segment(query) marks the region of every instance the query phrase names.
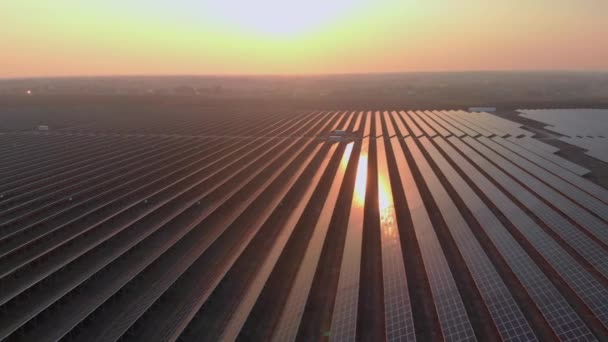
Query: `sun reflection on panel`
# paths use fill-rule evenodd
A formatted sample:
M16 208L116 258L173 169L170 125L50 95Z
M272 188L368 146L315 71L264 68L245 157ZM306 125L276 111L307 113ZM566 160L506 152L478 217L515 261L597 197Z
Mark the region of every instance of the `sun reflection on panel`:
M352 153L353 147L353 143L349 143L346 147L344 153L343 158L342 158L340 163L340 167L342 170L346 169L346 167L350 159L350 157Z
M379 194L379 206L381 213L387 209L393 205L393 200L389 182L383 174L379 174L378 178Z
M384 172L380 172L378 178L378 190L379 210L382 233L385 237L390 239L390 241L398 239L398 233L396 228L394 204L390 183Z
M355 184L354 197L354 204L358 206L363 206L365 199L366 190L367 184L368 160L368 156L363 154L360 157L357 169L356 180Z

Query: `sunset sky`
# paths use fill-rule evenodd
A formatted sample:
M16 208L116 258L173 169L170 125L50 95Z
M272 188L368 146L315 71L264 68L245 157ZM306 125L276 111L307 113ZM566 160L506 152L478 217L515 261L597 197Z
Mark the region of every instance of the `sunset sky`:
M608 69L608 1L604 0L333 0L282 1L278 0L99 0L6 0L0 2L0 77L169 74L298 74L418 71Z

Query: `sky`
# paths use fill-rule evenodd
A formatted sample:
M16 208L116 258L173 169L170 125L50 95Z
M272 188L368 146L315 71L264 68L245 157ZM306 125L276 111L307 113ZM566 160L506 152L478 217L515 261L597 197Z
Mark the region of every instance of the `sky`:
M0 0L0 78L48 76L146 75L294 74L507 70L608 70L608 0L303 0L57 0Z

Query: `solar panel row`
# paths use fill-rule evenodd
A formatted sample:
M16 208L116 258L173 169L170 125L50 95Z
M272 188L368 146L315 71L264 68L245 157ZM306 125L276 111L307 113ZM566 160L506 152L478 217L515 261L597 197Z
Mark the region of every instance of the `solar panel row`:
M533 221L531 217L521 212L517 213L510 212L506 215L535 248L560 275L563 279L595 314L602 323L606 325L606 306L608 306L608 290L597 281L568 254L546 233ZM506 174L495 167L469 147L462 141L451 140L458 149L469 157L481 168L491 175L493 179L501 185L505 191L509 192L514 196L520 196L521 199L532 198L525 190L521 191L516 190L518 186ZM550 211L536 210L535 214L543 217L549 225L553 223L553 227L563 227L558 223L553 222L561 216L552 215ZM531 210L539 208L535 205L525 205ZM595 258L596 264L603 265L602 261Z
M363 238L363 221L367 180L369 140L365 139L362 147L357 166L357 171L354 190L347 227L344 250L343 249L337 291L333 311L331 327L331 332L332 340L339 341L354 341L356 336L357 318L360 276L361 254Z
M522 284L551 327L553 331L560 340L568 340L571 333L582 338L592 338L591 333L578 315L531 258L518 243L516 239L498 219L488 205L494 205L506 218L512 218L511 223L518 229L531 229L519 224L524 223L516 218L527 215L498 188L471 163L463 157L469 155L465 153L461 156L457 150L459 141L451 140L456 148L441 139L435 139L437 144L475 185L490 202L485 203L473 189L467 185L463 178L454 172L446 170L446 176L459 194L465 198L465 202L481 225L484 231L510 267L512 271ZM477 156L473 155L473 162Z
M380 219L383 276L385 321L387 341L416 341L415 333L403 256L403 252L401 244L401 236L397 222L390 178L386 147L384 141L379 140L377 144L378 158L378 199ZM397 148L396 139L392 139L393 148Z
M458 341L475 340L475 336L465 308L450 270L436 235L415 181L412 175L411 170L405 159L401 159L399 167L400 175L403 186L406 190L406 198L412 219L413 227L416 233L430 285L444 338L450 341ZM407 147L418 167L426 161L412 138L406 138ZM427 170L421 170L422 174Z
M450 232L463 256L468 268L495 323L503 340L523 341L528 340L532 341L536 340L531 328L502 280L472 232L466 221L435 174L425 161L418 164L443 217ZM427 138L422 138L420 142L436 164L448 177L450 173L455 172Z

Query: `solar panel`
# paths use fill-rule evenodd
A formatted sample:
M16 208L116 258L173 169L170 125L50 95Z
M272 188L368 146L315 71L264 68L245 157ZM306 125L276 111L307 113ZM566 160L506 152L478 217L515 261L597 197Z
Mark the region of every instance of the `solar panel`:
M452 135L451 133L425 112L421 111L417 111L416 113L418 114L421 119L425 121L428 125L440 135L444 137L447 137Z
M384 111L383 114L383 118L387 128L388 135L385 136L385 138L391 138L397 135L391 119L390 117L390 113L386 111Z
M357 116L357 118L356 123L353 129L353 132L356 132L360 130L361 129L362 119L363 119L365 115L364 112L355 113L357 112L355 112L352 114Z
M608 113L607 109L547 109L543 110L520 110L522 116L550 125L549 130L560 133L568 137L585 136L597 136L605 134L608 124L605 118Z
M21 276L21 281L17 282L15 287L4 284L4 291L3 295L7 296L14 291L17 293L23 290L23 286L30 282L34 282L43 278L50 272L54 271L65 264L58 262L54 264L49 262L49 257L47 256L44 262L38 263L35 270L31 270L27 274L29 279L26 281L25 277ZM246 161L253 158L247 155L241 156L235 160L228 158L231 155L227 155L208 164L208 167L215 167L207 177L212 177L219 178L221 171L230 170L228 167L241 160ZM87 229L96 228L93 232L105 232L111 236L111 233L121 227L120 221L110 215L111 220L106 220L91 222L87 216L83 216L81 220L86 220L92 226L86 226ZM167 191L171 186L174 191L174 196L181 194L176 190L180 188L175 186L179 182L186 180L196 174L196 171L188 175L182 175L184 178L173 179L171 183L165 180L163 187L156 188L154 192L146 194L149 196L157 196ZM104 241L99 237L96 239L89 234L85 234L82 238L86 237L88 242L81 242L79 245L73 244L73 248L77 246L81 248L77 253L85 253L90 247L91 241L94 242L93 246L99 244ZM199 196L204 196L214 189L222 185L225 182L220 178L214 186L206 191L199 191ZM74 230L78 221L78 219L68 225L61 227L65 230L71 231L74 234L79 232ZM58 237L60 242L65 242L65 238L61 238L57 236L50 237L48 235L46 239L41 239L42 242L53 241ZM65 251L60 255L65 258L73 258L81 254L72 255L74 251L67 253ZM272 145L264 146L272 143L267 141L260 145L260 150L272 147ZM152 212L157 206L159 207L164 203L160 202L149 208L148 212ZM129 211L118 211L113 215L126 215ZM196 186L200 186L198 182L182 191L191 190ZM134 208L124 204L124 210L134 211ZM136 195L128 193L125 196L126 200ZM239 155L240 148L232 152L232 154ZM249 161L245 166L254 164L255 159ZM120 197L116 199L116 201L121 201ZM172 176L173 173L168 173L168 176ZM46 224L50 225L50 219ZM85 232L90 234L90 230ZM220 162L224 162L223 166ZM255 139L252 143L255 144ZM160 178L161 181L165 178ZM57 248L57 245L52 248ZM239 170L231 172L234 173Z
M417 113L413 111L408 111L407 113L418 125L424 132L426 134L431 137L437 136L437 132L428 125L425 121L421 119Z
M459 122L459 121L454 119L449 112L445 111L433 111L436 115L438 117L455 127L466 135L473 137L477 137L481 135L480 133Z
M525 148L541 155L552 154L558 152L560 149L554 146L542 142L537 139L527 136L519 138L515 137L511 137L505 138L512 142L520 145Z
M608 322L608 290L598 282L551 238L548 234L538 227L532 219L520 210L513 206L510 212L504 213L537 250L586 304L605 326ZM490 174L494 180L500 184L508 192L519 199L524 201L532 196L515 182L511 180L508 176L484 159L460 140L454 140L448 139L461 151L470 158L481 168ZM535 214L542 216L551 227L562 229L557 233L568 234L573 233L579 235L577 231L573 229L567 231L560 225L553 224L553 220L559 216L552 214L549 208L541 210L536 206L526 205L531 210L535 210ZM587 259L598 267L603 268L606 261L596 257L597 249L591 245L587 246L589 252L578 250L583 252ZM575 241L569 240L571 244Z
M384 141L380 139L377 143L378 159L378 181L379 205L381 237L384 296L385 325L387 341L416 341L413 320L409 296L399 229L397 225L392 189L388 169L388 165ZM392 138L393 147L398 147L398 140Z
M532 191L539 197L546 199L555 208L568 216L602 241L608 242L608 231L605 223L588 212L548 186L489 149L481 144L476 140L468 138L462 139L479 152L497 165ZM561 232L571 231L566 240L574 244L578 241L584 242L580 247L583 255L594 249L596 244L577 229L564 218L556 214L550 207L531 195L516 182L510 181L512 185L507 189L512 190L518 189L515 195L533 211L537 216L551 227ZM608 254L605 255L604 262L593 261L592 263L608 274ZM583 244L588 244L587 248L583 248ZM598 252L598 257L604 254Z
M2 331L3 334L23 324L28 315L37 314L72 289L75 284L79 284L90 277L93 273L109 263L112 259L112 254L105 254L104 258L90 259L78 259L77 262L81 264L87 263L88 267L83 267L81 272L67 276L62 279L61 286L48 286L44 287L44 282L54 284L52 278L61 274L61 272L56 272L50 277L37 284L20 284L22 292L24 285L31 286L26 292L19 296L30 298L29 302L34 305L25 304L27 303L16 299L11 302L21 302L18 304L19 310L11 310L11 324L7 323ZM91 305L86 305L82 302L72 302L70 306L61 306L62 311L70 309L77 310L92 310L96 307ZM78 316L70 315L66 314L61 323L64 325L70 325L70 320L79 319ZM113 241L127 244L132 242L129 240L140 238L138 235L130 237L128 241L124 239L119 241ZM99 292L93 297L87 297L87 300L103 300L102 296ZM62 270L67 272L69 269L65 264L51 265L52 267L64 267ZM115 277L111 279L114 282L124 281L124 277ZM104 289L106 294L111 292L113 287L109 286ZM28 275L30 276L34 275L38 277L46 275L33 272ZM55 255L55 259L63 257L64 253ZM134 266L129 272L138 272ZM147 223L146 228L152 229L152 225ZM67 301L71 297L67 296L61 299ZM162 220L157 220L156 224L162 224ZM140 258L137 262L148 262ZM109 229L115 228L116 224L108 227ZM175 239L180 236L176 230ZM72 249L80 247L73 244ZM48 325L52 325L52 321L47 321ZM66 263L72 260L68 259L67 261L59 261ZM251 177L255 176L258 173L252 173ZM280 147L280 141L275 144ZM49 260L48 258L41 261L45 262ZM8 292L1 293L8 296ZM44 295L44 300L39 297ZM100 241L92 241L98 244ZM57 330L57 325L53 327ZM147 257L153 257L152 254ZM39 298L35 301L33 298ZM44 263L39 263L37 266Z
M465 135L465 133L454 125L446 120L444 117L437 114L433 111L425 111L426 115L428 116L447 129L449 132L458 137L461 137Z
M499 128L503 131L512 136L522 136L520 135L531 136L535 134L533 132L522 129L522 124L518 122L509 120L504 118L497 115L493 115L485 112L478 112L474 113L470 113L476 115L477 119L485 121L492 126Z
M127 298L121 298L121 305L129 305L132 309L127 313L121 313L111 310L106 311L115 314L111 329L105 330L105 339L115 339L139 318L137 326L130 326L130 332L141 336L135 339L149 340L151 336L157 336L161 339L169 339L180 334L190 319L184 318L194 314L206 300L210 294L250 241L274 210L278 207L284 196L297 180L314 155L309 155L305 161L292 173L280 189L269 190L270 182L274 182L278 174L283 173L289 162L276 169L275 174L267 178L260 188L248 190L250 196L238 205L231 206L234 211L221 224L204 221L196 221L182 227L185 235L175 234L175 238L186 237L178 241L164 254L156 254L157 259L153 263L148 265L146 271L142 272L140 261L148 258L142 258L130 265L134 269L127 272L135 272L138 268L141 273L129 283L131 287L146 281L152 272L163 272L163 277L155 282L155 286L138 291ZM229 234L218 236L224 229L244 226L239 221L246 210L259 212L256 220L251 222L249 231L241 233L242 241L232 249L219 249L215 246L221 245L221 239ZM173 305L164 312L144 312L155 301L169 300ZM273 195L265 205L264 211L250 205L265 192ZM111 281L130 279L133 276L115 275ZM173 268L167 269L166 265L174 258L178 260ZM174 320L158 320L166 313ZM174 297L175 292L183 294L188 292L188 296ZM304 150L300 150L293 154L292 159ZM164 249L158 248L158 253L162 253ZM205 267L205 258L210 262ZM178 231L167 226L167 230ZM302 149L308 144L300 144ZM201 259L202 252L207 252ZM210 244L219 239L215 245ZM144 322L155 322L149 325ZM209 228L201 231L201 227ZM210 268L210 264L217 265ZM143 325L146 329L139 329ZM321 148L318 144L315 149ZM240 195L246 190L242 189Z
M66 242L65 231L75 234L79 233L75 228L79 222L82 223L86 217L81 217L67 223L63 221L56 222L50 217L44 218L43 224L31 226L30 232L37 232L41 235L33 237L29 234L19 235L14 235L12 239L8 238L3 241L0 254L5 255L1 260L5 260L0 265L0 274L7 272L12 272L33 259L42 255L50 249L55 248ZM136 198L138 193L142 193L145 188L135 186L152 177L157 180L163 181L163 187L158 187L155 191L146 193L144 197L151 198L169 186L173 186L184 178L169 181L174 174L192 177L197 173L193 172L185 175L179 170L180 163L175 161L169 164L175 169L171 172L162 168L155 173L145 174L128 182L122 182L117 187L108 189L92 197L88 201L101 201L97 206L86 205L86 201L75 204L73 208L80 208L90 210L99 209L110 204L122 203L123 207L116 214L129 209L140 203ZM254 146L249 144L245 144L229 152L220 148L198 160L181 165L193 169L200 166L211 167L233 155L243 151L248 146ZM106 221L102 219L87 219L86 222L90 225L88 229L94 228ZM120 196L108 199L108 195L115 194L118 189L122 190ZM212 156L219 154L223 157L215 160L206 159L208 156ZM130 186L130 191L124 191L123 186ZM20 248L19 255L13 252ZM51 229L50 231L43 231L44 228ZM201 173L205 168L197 170ZM12 255L7 252L13 251ZM59 224L58 228L53 226Z
M162 321L161 316L165 313L157 311L155 316L149 311L138 320L139 324L130 328L130 333L136 335L135 339L149 340L156 336L162 339L170 339L179 335L185 326L184 317L197 311L228 269L213 270L208 264L216 265L217 260L222 260L221 266L230 267L253 236L250 232L243 232L243 243L234 246L232 250L223 252L224 254L207 256L209 262L206 267L200 258L192 267L199 265L198 269L185 274L168 289L158 300L167 300L173 304L168 311L174 321ZM242 207L246 206L248 210L257 214L256 218L251 224L256 231L274 209L269 212L267 209L262 211L259 207L250 207L251 204L265 192L274 192L278 190L279 196L272 197L268 203L260 204L265 208L278 206L284 195L295 183L303 169L310 159L306 160L299 168L279 189L270 189L269 186L275 177L269 178L239 207L231 206L236 212L231 212L229 217L219 222L206 222L200 223L207 228L200 238L196 238L196 234L190 234L191 239L181 239L174 249L188 251L186 255L181 257L179 265L173 269L164 271L165 275L161 283L154 287L155 292L162 286L166 286L169 276L185 266L187 267L192 257L196 257L193 246L200 251L205 249L209 242L209 233L222 229L222 224L229 224L235 227L241 227L243 223L237 221L242 217L238 211ZM154 296L149 292L130 296L129 299L142 296L148 300ZM119 324L125 325L129 323L126 317L122 317ZM177 298L174 293L188 293L188 296ZM136 307L140 310L145 309L144 305L141 303ZM285 169L285 165L273 172L281 172ZM135 309L128 318L132 320ZM295 152L291 158L293 158L301 152ZM120 333L120 327L112 330ZM166 254L159 259L165 259ZM290 160L286 164L291 164Z
M329 130L330 132L339 129L340 126L341 128L340 124L345 116L346 115L348 115L344 112L336 112L336 115L337 117L334 124Z
M329 192L324 204L318 220L314 228L313 233L297 273L282 311L281 317L277 325L272 338L273 341L281 342L288 341L295 341L309 293L312 286L314 275L317 269L322 250L329 227L340 189L342 185L347 166L351 156L353 144L349 144L343 154L338 171L331 184Z
M494 141L533 162L537 165L544 168L549 171L576 186L606 203L608 203L608 191L600 186L559 166L526 149L521 146L502 138L493 138Z
M355 185L346 234L345 242L340 269L337 291L334 304L331 327L331 339L337 341L354 341L356 337L360 275L363 230L363 223L365 199L365 195L367 184L368 153L369 147L369 140L365 139L363 143L358 163Z
M406 112L402 111L399 112L399 113L401 117L404 121L408 127L413 136L418 137L422 136L424 133L420 129L414 122Z
M107 190L112 189L117 185L125 185L133 180L124 181L127 176L142 176L148 174L148 170L156 166L161 166L165 163L175 163L179 164L191 157L191 153L199 151L198 146L195 142L179 139L169 139L147 150L142 150L138 146L126 155L119 156L121 163L115 163L107 162L107 165L101 168L83 172L51 184L42 185L35 189L29 191L25 190L21 194L12 196L5 201L0 203L0 210L5 209L0 213L4 234L0 234L6 238L5 234L16 231L12 226L24 227L34 213L39 217L45 212L52 212L53 208L60 204L66 191L73 193L86 200L94 197ZM225 153L236 146L238 142L232 141L225 144L218 144L217 149Z
M251 280L245 294L240 298L238 298L238 303L231 315L230 319L223 331L220 340L236 340L248 316L278 260L303 213L315 190L330 161L336 152L338 145L334 143L329 150L313 176L305 192L299 200L298 204L290 214L282 229L271 248L268 255L264 260L259 270ZM288 336L282 336L286 338L281 341L287 341Z
M497 116L485 113L479 112L475 112L457 111L463 119L467 120L467 122L474 124L479 127L481 127L491 132L496 135L501 137L505 137L512 134L505 131L501 126L494 118L498 118Z
M371 133L371 121L372 113L373 112L369 111L363 115L365 115L365 124L363 137L370 137Z
M589 174L591 171L579 165L573 163L557 155L553 154L556 150L548 151L548 150L536 147L539 144L537 140L533 138L525 137L527 138L516 139L518 138L507 138L506 140L520 147L530 151L535 154L543 158L545 164L549 162L557 165L566 170L572 172L577 175L582 176ZM549 145L540 143L543 145Z
M551 282L522 248L477 194L473 191L459 174L451 170L445 173L448 180L462 198L482 227L487 235L526 290L546 320L560 340L568 340L575 336L581 339L594 340L593 335L578 315ZM524 212L520 209L499 189L443 139L435 139L438 145L463 172L488 198L503 214L514 222L524 224L515 227L519 229L539 229L537 228L527 228L525 220L521 222L518 218L525 216ZM467 147L458 140L451 138L451 142L462 147ZM479 156L472 155L476 160ZM460 151L466 153L466 149Z
M491 137L495 135L494 133L472 122L462 115L462 113L455 111L444 111L443 113L448 116L452 118L453 120L458 121L461 125L466 126L482 135L482 136Z
M354 112L346 112L345 114L347 117L346 123L343 125L341 129L347 131L350 126L350 125L354 118L356 113Z
M417 185L402 151L395 151L401 181L406 197L407 204L411 215L414 229L431 289L443 336L447 340L475 340L475 336L457 287L442 250L425 207ZM406 138L405 141L409 150L418 164L423 157L415 142L412 138Z
M551 186L562 194L568 197L598 216L608 222L608 205L588 194L571 184L509 150L493 141L486 138L480 138L479 141L499 154L537 178Z
M382 118L380 117L382 116L381 112L377 111L374 113L375 121L375 137L378 138L382 137L384 134L381 121Z
M394 119L397 126L398 133L397 137L405 137L409 136L409 132L405 126L405 125L397 112L393 111L390 114Z
M526 341L535 341L534 333L502 280L470 229L464 218L437 177L428 163L421 159L417 164L428 186L442 216L468 268L500 335L503 340ZM427 138L423 137L419 140L446 177L454 177L456 173ZM472 208L472 212L480 209ZM442 140L438 137L435 141Z

